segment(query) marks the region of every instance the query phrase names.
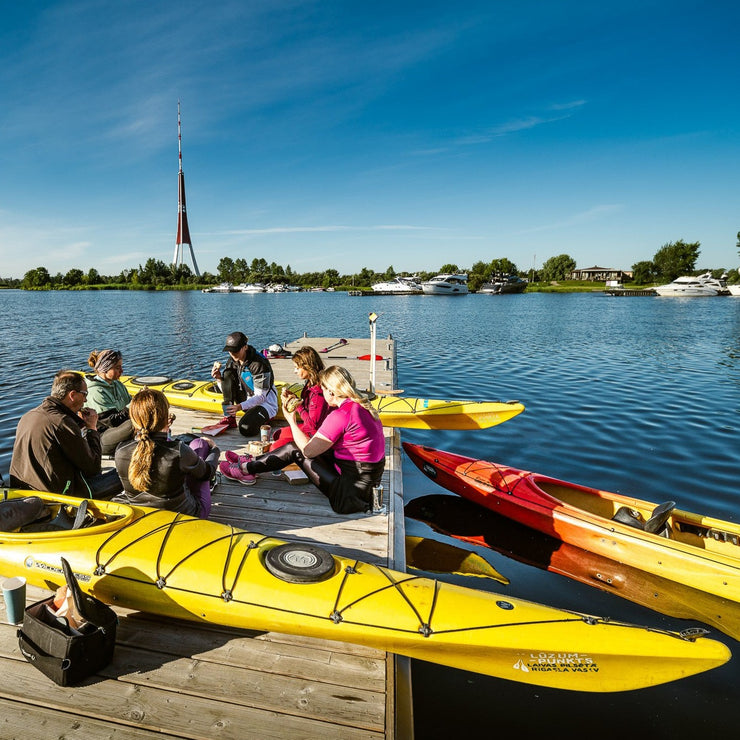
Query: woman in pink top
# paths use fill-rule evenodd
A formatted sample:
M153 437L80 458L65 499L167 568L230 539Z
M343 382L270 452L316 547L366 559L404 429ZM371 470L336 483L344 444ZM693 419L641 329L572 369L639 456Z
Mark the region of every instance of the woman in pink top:
M297 415L297 422L308 437L313 436L329 413L329 408L324 398L319 378L324 366L322 359L315 349L310 346L304 346L296 351L292 358L294 365L294 372L300 380L305 382L298 404L295 408ZM273 451L293 440L292 429L288 426L277 429L274 433L270 451ZM283 408L290 405L291 400L298 400L294 394L284 387L281 397Z
M372 504L372 488L380 483L385 463L385 443L382 425L377 414L366 397L357 390L354 380L347 370L338 366L331 366L320 373L320 381L324 398L331 410L315 434L309 437L299 425L295 413L284 409L284 415L290 426L294 440L280 448L243 463L222 462L220 468L223 474L248 485L254 483L254 476L259 473L281 469L295 462L306 474L311 481L328 499L335 512L344 514L368 511Z

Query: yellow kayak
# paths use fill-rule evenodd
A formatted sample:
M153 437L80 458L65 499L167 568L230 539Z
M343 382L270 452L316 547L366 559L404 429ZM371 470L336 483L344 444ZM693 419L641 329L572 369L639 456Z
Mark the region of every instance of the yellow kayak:
M374 398L372 404L377 410L384 426L400 428L466 430L487 428L502 423L524 411L524 406L518 402L443 400L381 395ZM155 388L166 395L171 405L197 410L222 414L222 394L216 387L213 381L174 380L166 376L121 376L121 380L132 395L143 387ZM282 387L289 384L277 382L278 398ZM282 410L278 409L278 418L282 418Z
M18 506L17 499L36 495L46 504L45 511L17 524L15 532L0 532L0 573L23 576L33 585L55 589L64 582L59 557L67 558L83 589L108 603L167 616L255 630L272 630L364 645L465 670L552 688L597 692L631 690L672 681L720 666L732 657L726 645L704 637L702 631L680 634L620 623L445 583L337 556L311 544L292 544L227 525L168 512L114 503L2 488L0 521L9 522L8 510Z

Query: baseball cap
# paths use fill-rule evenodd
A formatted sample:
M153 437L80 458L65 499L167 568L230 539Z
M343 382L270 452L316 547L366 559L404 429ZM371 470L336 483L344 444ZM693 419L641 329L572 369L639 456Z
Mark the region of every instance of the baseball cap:
M237 352L248 343L248 338L243 332L233 332L227 337L223 351L232 352Z

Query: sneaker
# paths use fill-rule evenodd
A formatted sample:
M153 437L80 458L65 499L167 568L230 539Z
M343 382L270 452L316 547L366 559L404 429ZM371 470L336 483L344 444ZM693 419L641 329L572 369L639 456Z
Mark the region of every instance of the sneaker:
M224 455L226 460L231 463L244 464L254 459L252 455L248 454L240 455L231 450L227 450Z
M222 461L219 465L219 469L222 475L228 478L236 481L244 485L252 486L256 483L256 476L242 472L242 471L238 463L233 463L226 461Z
M226 424L228 428L237 428L237 421L235 416L225 416L220 420L219 424Z

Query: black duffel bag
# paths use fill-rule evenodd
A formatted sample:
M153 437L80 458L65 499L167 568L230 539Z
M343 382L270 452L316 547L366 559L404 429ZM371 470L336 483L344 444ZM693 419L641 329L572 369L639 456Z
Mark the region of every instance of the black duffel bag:
M72 629L66 618L54 616L53 596L35 603L25 608L23 624L18 631L19 646L26 660L60 686L73 685L94 674L111 662L115 645L117 617L112 609L97 599L82 592L68 562L62 557L62 565L68 588L72 595L76 610L83 621L78 629Z

